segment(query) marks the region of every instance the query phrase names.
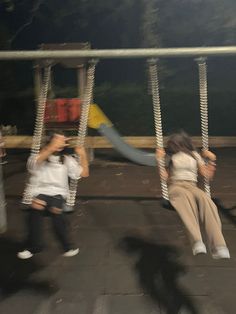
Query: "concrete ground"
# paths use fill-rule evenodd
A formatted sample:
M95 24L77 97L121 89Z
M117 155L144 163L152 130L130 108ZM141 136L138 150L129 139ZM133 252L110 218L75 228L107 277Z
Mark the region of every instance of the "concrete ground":
M217 151L218 159L218 170L212 186L213 195L221 200L220 211L223 223L223 230L232 258L228 260L213 260L209 254L203 256L193 257L186 233L176 213L163 208L160 201L160 186L156 169L129 163L110 151L100 151L91 166L91 176L80 181L78 189L79 197L74 214L67 216L71 229L71 236L80 249L79 255L72 258L64 258L51 230L50 219L45 217L44 237L46 244L45 251L27 261L17 260L16 253L25 234L24 220L27 214L19 209L25 178L25 154L8 154L9 163L4 166L5 188L8 216L8 231L0 237L0 313L7 314L23 313L28 314L161 314L167 313L236 314L236 300L235 296L236 286L236 220L234 210L236 203L235 187L236 167L236 149L222 149Z

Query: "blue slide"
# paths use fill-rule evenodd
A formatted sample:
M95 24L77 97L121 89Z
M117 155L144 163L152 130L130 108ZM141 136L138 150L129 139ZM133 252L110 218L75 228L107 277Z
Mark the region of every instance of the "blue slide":
M107 138L107 139L118 152L128 159L138 164L150 166L156 166L155 154L146 152L142 150L134 148L125 142L122 137L118 132L113 126L112 123L106 116L99 106L95 104L91 104L88 119L88 127L95 129L103 136Z
M153 153L149 153L139 149L137 149L131 146L124 141L121 136L118 132L113 126L109 126L105 124L101 124L98 129L98 131L102 136L106 137L118 152L128 159L138 164L150 166L156 166L155 154Z

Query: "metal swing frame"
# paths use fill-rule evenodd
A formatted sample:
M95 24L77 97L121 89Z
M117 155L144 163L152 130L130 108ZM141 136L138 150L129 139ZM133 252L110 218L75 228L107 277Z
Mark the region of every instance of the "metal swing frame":
M42 51L0 51L0 61L9 60L50 60L65 59L88 58L106 59L111 58L121 59L128 58L160 58L165 57L169 58L176 57L191 57L195 58L200 57L211 57L236 56L236 46L222 46L220 47L193 47L171 48L134 49L117 49L105 50L107 49L99 50L67 50L59 51L61 50ZM206 102L206 97L207 85L201 84L205 75L206 79L206 69L204 65L199 66L200 102ZM4 220L6 216L5 205L5 199L3 189L3 182L0 186L0 202L1 200L0 214ZM206 126L206 109L205 105L201 106L203 113L202 126ZM200 98L205 92L205 97ZM4 230L5 228L5 222L4 224Z

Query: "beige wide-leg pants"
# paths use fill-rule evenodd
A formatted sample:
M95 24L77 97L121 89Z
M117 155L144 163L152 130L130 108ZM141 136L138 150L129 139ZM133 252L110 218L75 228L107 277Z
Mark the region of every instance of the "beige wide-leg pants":
M175 208L184 224L187 230L190 235L190 239L192 244L198 241L202 241L202 237L200 229L200 224L201 222L205 230L209 246L213 249L218 246L226 246L226 245L221 229L221 223L216 205L214 203L211 199L205 192L198 188L195 182L187 181L175 181L170 184L169 189L169 196L170 202L174 208Z

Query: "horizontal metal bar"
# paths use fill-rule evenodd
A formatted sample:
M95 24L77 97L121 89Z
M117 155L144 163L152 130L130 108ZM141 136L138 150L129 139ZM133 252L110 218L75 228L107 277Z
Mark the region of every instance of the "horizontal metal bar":
M156 145L156 141L155 137L147 136L127 136L122 138L126 143L133 146L137 148L152 148L154 149ZM16 149L30 148L32 144L32 137L30 136L16 135L18 136L6 136L4 137L6 145L6 148L18 148ZM221 136L209 136L209 143L211 147L236 147L236 137L234 136L225 137ZM112 144L104 137L100 136L87 136L86 139L86 146L92 148L113 148ZM197 136L192 136L193 142L196 147L202 147L202 141L201 137ZM167 140L167 137L164 137L164 144ZM76 142L76 137L74 139Z
M46 50L26 51L0 51L0 60L30 60L47 59L52 60L59 59L92 58L105 59L118 58L116 59L129 58L145 58L180 57L221 56L229 56L236 55L236 46L224 46L220 47L196 47L174 48L165 48L137 49L128 49L84 50L52 50L44 51Z

